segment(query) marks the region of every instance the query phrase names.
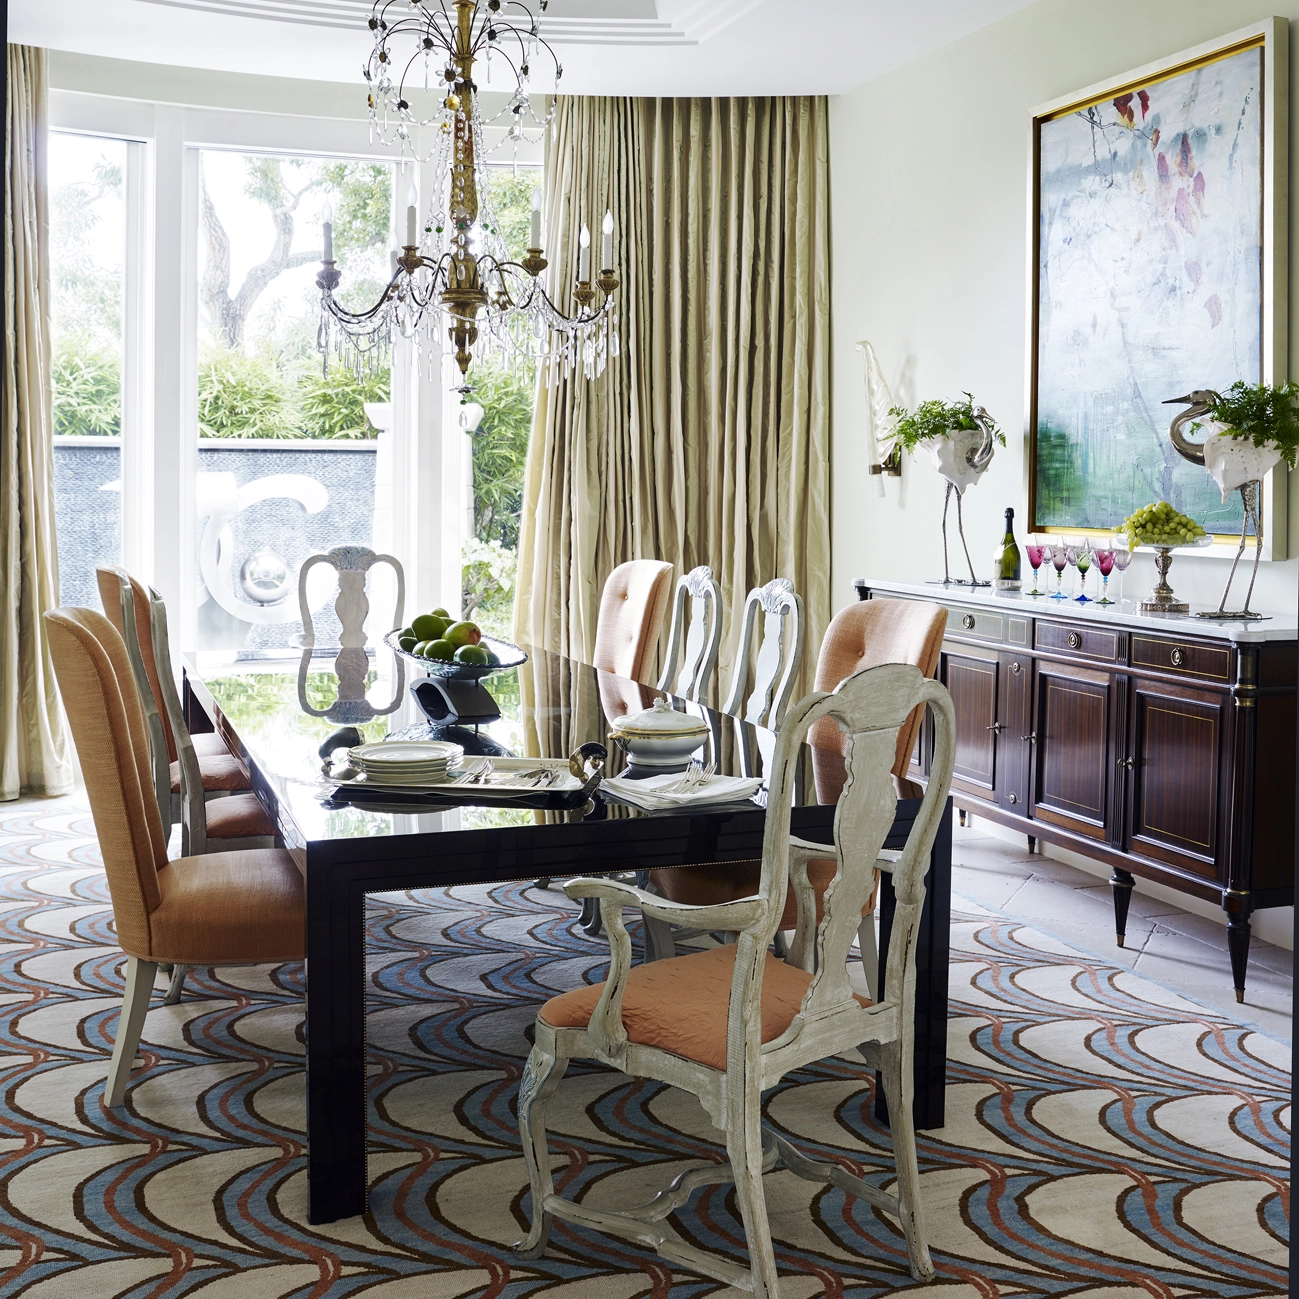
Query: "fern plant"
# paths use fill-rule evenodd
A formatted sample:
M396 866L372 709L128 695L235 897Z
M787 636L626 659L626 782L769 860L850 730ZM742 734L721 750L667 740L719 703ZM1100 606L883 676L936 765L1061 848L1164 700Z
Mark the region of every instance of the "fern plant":
M1292 382L1277 386L1263 384L1251 385L1238 380L1210 406L1208 417L1225 426L1219 431L1225 436L1248 440L1258 447L1276 447L1289 467L1294 468L1299 451L1299 411L1296 407L1296 400L1299 396L1299 384ZM1193 431L1203 427L1198 421L1190 426Z
M62 436L116 436L121 431L121 375L119 358L110 349L85 333L61 336L54 350L52 373L54 432Z
M945 402L937 398L921 403L911 414L903 407L892 407L888 413L897 420L893 441L912 453L920 444L932 438L947 438L955 430L978 428L973 417L974 402L971 393L965 392L963 402ZM1004 447L1006 443L1005 437L991 417L985 414L984 421L998 443Z

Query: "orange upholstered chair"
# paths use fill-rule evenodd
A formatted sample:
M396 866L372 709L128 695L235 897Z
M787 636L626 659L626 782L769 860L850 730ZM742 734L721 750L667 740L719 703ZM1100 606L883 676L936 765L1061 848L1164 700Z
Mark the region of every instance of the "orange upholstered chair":
M122 637L105 617L91 610L64 607L45 614L52 661L87 789L111 895L118 941L128 958L125 995L106 1088L106 1105L120 1105L135 1056L159 963L213 967L275 963L305 958L305 892L301 874L287 850L267 849L167 859L160 814L153 794L143 709Z
M780 729L771 770L760 877L752 896L712 906L684 907L616 880L577 878L564 887L570 898L598 899L612 948L608 980L562 993L544 1004L535 1022L535 1042L521 1078L517 1110L530 1186L530 1231L517 1248L530 1258L545 1251L553 1217L654 1247L668 1262L757 1295L779 1295L762 1175L779 1161L790 1174L831 1185L899 1219L913 1278L926 1281L935 1275L925 1238L911 1109L914 1042L915 934L923 906L928 859L945 807L953 768L955 715L948 691L909 665L888 664L852 675L831 694L813 694L791 709ZM649 1202L623 1212L568 1199L555 1192L546 1128L547 1106L572 1059L590 1060L636 1077L654 1079L692 1093L725 1136L727 1163L692 1169ZM891 1185L873 1169L869 1181L850 1174L830 1151L809 1156L764 1122L763 1095L792 1070L853 1049L882 1072L897 1176ZM835 818L833 845L803 842L790 834L791 801L801 746L810 726L824 721L848 733L851 774ZM914 708L931 706L935 720L934 759L928 789L901 853L882 849L896 815L892 777L897 731ZM876 1005L854 994L845 965L850 945L880 869L892 873L897 903L883 999ZM733 1182L747 1248L724 1258L670 1231L667 1216L704 1185ZM634 967L622 911L629 906L666 922L739 933L735 943ZM769 953L791 884L797 899L797 933L786 961ZM809 864L830 855L832 884L819 906L808 875Z
M143 584L118 567L102 566L95 570L105 614L124 640L145 713L153 756L154 784L158 793L165 834L170 834L170 825L181 818L182 783L175 728L166 708L153 640L149 595ZM251 789L248 772L218 733L208 733L191 736L205 793L217 796Z
M652 660L671 592L672 564L655 560L633 560L618 566L611 572L604 585L599 612L595 646L592 662L597 669L634 680L642 680Z
M946 623L946 610L935 604L916 601L871 600L853 604L836 615L825 633L818 660L814 689L821 691L833 690L839 682L864 669L889 663L904 663L917 667L926 678L936 675ZM746 862L724 867L704 866L651 870L650 883L665 897L682 903L714 905L751 894L758 883L759 862ZM823 804L836 803L844 786L846 737L832 721L815 725L809 736L818 801ZM916 708L899 730L893 776L899 796L916 797L923 791L905 776L924 708ZM861 958L868 988L874 987L878 959L873 916L876 900L872 893L859 933ZM820 897L832 875L832 862L813 862L808 874ZM795 904L790 894L780 928L789 930L794 924Z

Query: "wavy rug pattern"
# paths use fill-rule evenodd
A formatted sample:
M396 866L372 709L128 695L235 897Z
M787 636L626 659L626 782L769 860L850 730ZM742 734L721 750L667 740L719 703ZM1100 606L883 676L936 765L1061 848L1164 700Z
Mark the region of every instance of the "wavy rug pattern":
M512 1107L537 1005L554 992L601 977L607 954L576 927L576 910L561 893L514 885L375 897L370 910L371 1208L365 1217L321 1227L305 1224L301 966L194 973L180 1006L151 1008L127 1106L110 1112L101 1101L123 979L93 827L85 807L66 799L0 809L0 1296L148 1299L195 1294L207 1299L389 1299L561 1295L566 1299L687 1299L723 1288L667 1266L647 1251L558 1224L546 1259L519 1263L507 1248L522 1232L526 1180ZM965 903L954 918L948 1126L920 1137L922 1181L939 1280L927 1288L910 1282L897 1228L869 1206L779 1170L765 1179L785 1299L838 1295L1247 1296L1286 1293L1289 1113L1288 1047L1022 925ZM717 1135L692 1097L575 1064L554 1100L552 1129L562 1192L599 1205L640 1202L693 1162L722 1158ZM871 1085L850 1062L835 1059L801 1072L767 1098L767 1119L812 1154L841 1155L883 1187L892 1180L889 1134L871 1118ZM677 1218L688 1239L742 1259L743 1237L729 1188L707 1188Z

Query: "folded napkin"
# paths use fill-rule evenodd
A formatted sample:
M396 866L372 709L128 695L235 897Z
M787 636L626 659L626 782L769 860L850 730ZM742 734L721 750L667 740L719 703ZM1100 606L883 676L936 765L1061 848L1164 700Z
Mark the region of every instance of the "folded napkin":
M716 776L684 793L665 793L682 780L682 773L671 773L642 779L609 778L602 781L601 790L624 802L650 811L744 801L750 799L762 786L762 779L721 776Z

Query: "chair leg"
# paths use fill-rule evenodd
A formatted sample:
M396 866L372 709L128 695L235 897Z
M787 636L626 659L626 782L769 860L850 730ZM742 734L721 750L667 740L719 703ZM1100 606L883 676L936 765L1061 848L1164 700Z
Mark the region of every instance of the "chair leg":
M644 959L646 963L676 956L676 948L671 925L666 922L642 913L645 952Z
M153 988L157 964L131 956L127 960L124 997L105 1090L105 1103L109 1108L121 1106L140 1039Z
M779 1299L778 1278L762 1180L765 1157L761 1126L760 1096L754 1084L745 1085L743 1096L737 1096L732 1092L728 1102L727 1150L750 1257L753 1299Z
M168 990L164 998L163 1005L173 1005L179 1003L182 997L184 982L189 967L182 964L175 964L172 968L172 975Z
M874 911L863 915L858 931L858 938L861 961L865 977L867 997L876 1000L879 960L877 946Z
M550 1099L567 1068L568 1061L558 1059L540 1047L534 1047L528 1059L520 1085L518 1103L518 1119L531 1190L531 1225L527 1237L513 1247L527 1258L542 1257L548 1242L552 1221L552 1214L543 1207L553 1190L545 1117Z
M883 1048L878 1062L886 1096L897 1174L898 1215L907 1245L911 1274L915 1280L929 1280L936 1276L927 1245L920 1189L912 1110L911 1074L897 1042Z

